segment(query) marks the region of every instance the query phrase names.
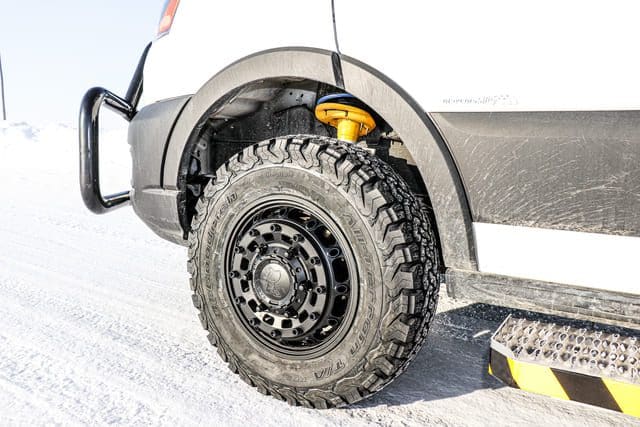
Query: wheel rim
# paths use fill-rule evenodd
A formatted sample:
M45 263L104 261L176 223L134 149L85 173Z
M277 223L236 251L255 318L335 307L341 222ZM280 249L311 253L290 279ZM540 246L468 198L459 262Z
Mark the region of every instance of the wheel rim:
M240 322L252 338L280 353L294 357L326 354L341 341L353 320L358 295L355 259L341 231L330 217L313 205L290 201L279 201L274 203L263 203L245 211L231 235L225 258L226 289Z

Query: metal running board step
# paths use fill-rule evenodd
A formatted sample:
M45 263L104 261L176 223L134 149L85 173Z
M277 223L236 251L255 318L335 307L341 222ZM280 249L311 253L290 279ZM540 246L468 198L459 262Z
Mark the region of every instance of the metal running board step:
M555 323L514 317L509 315L492 337L490 358L489 373L510 386L536 393L589 404L614 410L640 418L640 331L586 327L579 322L563 321Z

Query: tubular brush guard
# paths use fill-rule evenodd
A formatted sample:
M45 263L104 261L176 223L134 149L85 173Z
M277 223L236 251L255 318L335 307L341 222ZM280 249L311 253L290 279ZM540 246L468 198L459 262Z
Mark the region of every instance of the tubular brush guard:
M80 185L82 198L87 208L94 213L101 214L111 209L122 205L130 200L130 191L126 191L103 196L100 189L99 166L99 112L103 105L116 112L129 122L135 113L135 109L130 103L107 90L103 88L96 87L88 90L82 101L79 118Z
M109 195L103 196L100 189L99 166L99 116L100 110L103 105L119 114L129 122L135 116L138 103L142 94L143 84L143 69L151 43L149 43L144 50L124 99L101 87L95 87L88 90L82 99L79 117L79 163L80 167L79 174L81 194L86 207L95 214L101 214L117 207L122 206L130 200L130 191L125 191Z

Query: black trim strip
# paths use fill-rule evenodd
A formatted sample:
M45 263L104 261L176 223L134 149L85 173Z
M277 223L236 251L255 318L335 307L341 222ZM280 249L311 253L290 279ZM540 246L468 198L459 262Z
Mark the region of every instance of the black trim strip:
M493 375L498 378L502 381L507 385L515 388L519 388L517 384L513 378L511 371L509 367L507 358L502 354L491 348L490 355L490 364L491 370Z
M124 99L136 110L143 90L143 77L144 67L148 53L153 43L149 43L145 48L140 58L137 66L127 91Z
M335 52L332 52L331 56L333 72L335 81L337 87L341 89L345 89L345 85L344 80L342 68L340 54Z
M332 20L334 36L334 39L336 47L336 51L337 51L339 55L340 53L337 30L336 18L335 7L335 1L331 0ZM344 89L344 86L340 87Z
M580 402L621 412L622 410L609 391L601 378L589 376L577 373L568 372L551 368L551 370L560 384L567 394L570 400Z
M467 299L475 302L515 308L589 321L596 321L608 323L614 322L616 326L640 330L640 299L637 295L620 293L596 289L583 288L570 285L484 273L463 270L447 269L445 279L449 295L459 299Z

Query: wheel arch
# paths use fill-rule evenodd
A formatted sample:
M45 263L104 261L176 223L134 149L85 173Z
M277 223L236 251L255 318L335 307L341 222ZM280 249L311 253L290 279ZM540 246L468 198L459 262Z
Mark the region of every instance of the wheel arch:
M177 121L167 145L162 175L162 185L167 190L185 191L180 178L186 176L188 167L183 160L184 153L195 140L204 118L214 113L232 100L241 88L250 83L279 78L295 78L311 80L341 88L355 96L368 105L392 127L402 139L414 160L428 191L434 213L440 240L443 259L446 266L467 270L477 270L477 266L470 211L461 177L444 139L427 113L400 87L380 72L353 58L319 49L293 47L269 50L250 55L230 65L211 78L187 103Z

